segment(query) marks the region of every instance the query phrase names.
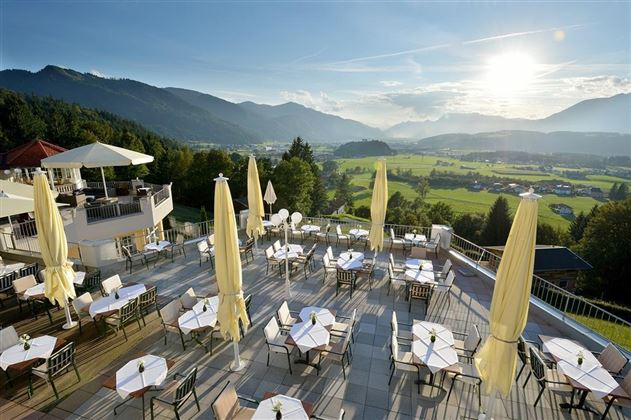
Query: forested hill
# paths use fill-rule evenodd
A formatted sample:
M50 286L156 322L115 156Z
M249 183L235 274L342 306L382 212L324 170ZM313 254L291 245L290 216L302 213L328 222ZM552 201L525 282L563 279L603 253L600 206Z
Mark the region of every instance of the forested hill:
M43 98L25 95L0 88L0 152L5 152L16 146L37 138L43 138L68 149L98 141L123 147L152 155L156 158L148 167L147 180L158 183L169 182L180 170L179 166L182 160L190 160L191 151L171 140L159 136L132 122L102 111L96 111L50 98ZM118 168L119 176L129 176L131 168Z
M385 142L377 140L362 140L362 141L346 143L337 148L334 152L335 156L347 158L354 157L381 156L387 156L395 154L395 153Z

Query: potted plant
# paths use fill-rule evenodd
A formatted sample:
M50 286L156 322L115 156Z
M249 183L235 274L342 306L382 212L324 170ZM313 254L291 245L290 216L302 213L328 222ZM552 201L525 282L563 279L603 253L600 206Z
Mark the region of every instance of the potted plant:
M20 343L23 345L23 349L26 351L30 349L31 346L29 342L30 338L31 337L27 334L22 334L19 339Z
M580 352L577 355L577 362L580 367L583 363L584 359L584 355L582 351L578 351Z
M114 297L117 301L120 297L118 291L118 287L116 290L115 288L115 291Z
M315 311L312 311L310 314L310 318L312 325L315 325L317 320L317 315Z
M141 358L137 363L139 373L143 373L145 369L144 362Z
M272 411L276 413L274 417L278 420L282 419L282 411L281 413L282 407L282 403L281 401L277 401L273 404L272 409Z
M437 333L435 329L436 328L432 328L430 332L430 340L433 344L436 341Z
M207 311L207 307L209 304L208 298L205 298L203 302L203 309L202 307L203 312L206 312Z

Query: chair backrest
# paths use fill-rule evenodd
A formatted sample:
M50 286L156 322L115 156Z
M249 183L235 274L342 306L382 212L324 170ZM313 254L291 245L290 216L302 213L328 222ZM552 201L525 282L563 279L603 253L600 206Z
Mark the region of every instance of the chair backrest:
M46 270L39 270L37 274L36 280L40 283L41 283L45 282L45 278L44 271Z
M440 242L440 234L437 234L431 241L430 243L436 246L438 246Z
M19 340L18 334L13 326L10 326L0 329L0 353L12 346L18 344Z
M290 225L291 230L296 230L296 224L292 221L291 220Z
M203 240L196 243L197 247L197 248L200 253L204 253L208 251L209 247L208 242Z
M279 325L278 327L278 322L275 317L272 317L268 323L264 328L264 333L267 341L271 341L280 334Z
M326 249L326 254L329 256L329 260L333 260L334 258L334 256L331 245Z
M395 263L394 258L392 253L389 253L389 261L393 268L395 267Z
M521 334L518 338L517 345L517 354L520 359L525 365L528 357L528 346Z
M83 283L83 289L90 291L96 290L101 288L101 270L97 269L92 271L86 272Z
M352 271L343 270L338 268L337 271L337 282L341 284L353 284L354 281L356 276L356 273Z
M158 287L154 286L144 292L138 297L139 303L140 308L142 309L150 305L155 305L157 302L157 288Z
M388 272L390 281L392 281L396 279L393 268L391 263L389 263L388 266Z
M453 271L450 271L447 276L444 282L444 286L446 286L448 287L452 285L455 279L455 275Z
M188 289L180 296L180 298L181 306L186 309L189 309L193 307L198 301L195 293L192 287Z
M119 309L119 319L121 324L136 316L136 312L138 307L138 298L136 298L131 300L126 304Z
M291 315L287 302L288 301L284 301L279 308L277 312L277 315L281 324L284 325L288 325L290 321Z
M194 366L184 378L180 380L175 392L175 397L173 402L176 406L176 407L184 403L185 401L194 389L195 385L197 372L197 368Z
M240 408L238 397L235 387L228 381L220 393L212 403L212 409L216 419L219 420L228 420L232 419Z
M16 275L15 271L4 275L0 276L0 292L7 293L11 293L13 292L13 288L12 283L14 279L15 281Z
M616 346L611 343L609 343L598 357L598 360L606 370L614 373L618 373L622 371L628 362L628 360L620 351Z
M179 232L176 236L176 244L179 245L183 245L184 243L184 235L180 233Z
M128 246L123 245L121 248L122 248L123 254L124 254L126 258L131 259L132 252Z
M271 246L267 248L266 247L265 254L267 259L273 259L274 251L273 247Z
M116 290L122 287L122 283L118 274L116 274L102 281L101 285L102 289L105 294L110 294L114 292Z
M85 293L79 296L72 300L72 305L75 311L78 315L80 314L82 309L90 307L88 306L93 303L93 300L91 295L89 292L85 292Z
M412 282L410 286L409 293L409 298L414 299L424 299L422 300L430 299L433 291L433 286L428 284Z
M338 223L338 225L336 225L336 235L340 236L341 234L342 236L342 232L341 227Z
M397 360L398 362L398 351L399 353L398 347L398 343L397 336L393 333L391 337L391 352L392 360L396 362Z
M18 272L18 276L21 277L25 277L29 275L33 275L33 276L37 274L39 270L39 264L37 263L30 263L32 264L28 264L21 268Z
M541 357L538 351L532 347L529 348L530 354L530 359L532 372L536 379L540 382L544 380L546 376L546 366Z
M24 277L20 277L13 281L13 286L15 293L22 293L32 286L36 286L37 282L34 275L31 274Z
M451 270L452 264L451 260L449 259L447 259L444 264L441 272L442 272L443 275L445 275Z
M627 395L631 395L631 370L627 372L627 373L620 385L627 394Z
M464 346L465 350L472 352L472 353L476 351L481 341L481 336L478 328L476 324L472 324L468 332L464 342Z
M244 298L244 304L247 316L248 316L248 320L251 324L250 307L251 307L252 295L250 294Z
M281 245L280 240L278 240L274 242L273 245L272 245L275 252L281 249Z
M390 228L390 235L391 239L396 239L395 232L394 234L394 229L392 228Z
M326 269L330 264L330 259L328 253L325 253L323 256L323 264L325 268Z
M47 372L49 377L53 377L62 372L68 367L74 363L75 351L74 342L70 342L49 357L46 362L47 364Z
M397 316L395 311L392 311L391 324L391 331L393 335L398 336L398 321Z
M215 237L214 233L207 237L207 243L212 246L215 242Z
M177 321L180 315L179 310L181 306L180 302L177 298L169 303L159 310L159 314L162 320L166 324L170 324Z
M352 313L350 320L350 325L351 331L356 323L357 317L357 308L355 308Z

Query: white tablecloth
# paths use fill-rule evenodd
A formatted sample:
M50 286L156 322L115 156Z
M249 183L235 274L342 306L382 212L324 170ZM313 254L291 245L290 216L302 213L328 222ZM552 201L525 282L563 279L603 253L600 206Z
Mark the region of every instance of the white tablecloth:
M369 235L369 231L362 229L352 229L349 231L349 235L354 236L352 237L360 238L365 237Z
M262 223L264 228L270 228L274 227L274 225L271 221L267 220L263 220Z
M317 307L310 307L312 306L303 308L300 312L299 316L301 320L307 322L311 322L310 314L315 311L317 320L316 323L318 323L325 327L329 326L334 325L335 321L335 317L333 315L328 309Z
M146 291L146 287L142 284L138 284L122 288L118 290L119 299L115 299L115 293L110 294L110 295L97 300L90 304L89 311L90 316L93 318L98 314L118 310L130 301Z
M423 321L413 323L412 330L413 334L412 351L415 356L424 364L428 367L431 372L435 373L447 367L458 363L458 356L456 351L453 347L454 343L453 334L444 325ZM436 340L432 344L430 336L433 328L436 332Z
M288 255L289 259L294 259L303 253L303 248L301 245L293 244L288 244L289 250ZM286 247L283 245L280 250L276 251L274 254L274 258L278 261L284 261L286 252Z
M589 369L593 367L600 367L601 363L597 359L592 353L581 345L571 340L557 337L543 339L542 352L551 354L558 360L564 360L572 363L577 361L579 352L582 352L584 360L583 365L585 369Z
M583 363L580 367L576 357L570 361L560 360L557 365L558 370L567 376L571 378L589 390L598 398L602 398L610 393L620 385L615 380L603 367Z
M217 313L219 302L218 296L215 296L208 299L207 311L202 311L205 304L203 299L193 306L193 309L187 311L177 319L180 328L184 334L188 334L194 330L205 327L214 327L217 321Z
M144 246L144 250L147 251L156 251L160 252L164 250L167 247L171 245L170 241L162 240L157 243L153 242L149 243Z
M307 420L309 419L300 400L283 395L278 395L262 401L261 400L252 418L254 420L275 420L276 413L272 411L272 408L279 400L282 404L281 412L283 420Z
M303 225L302 227L301 225L301 230L306 233L309 233L320 232L320 227L315 225Z
M25 291L23 295L25 299L30 298L34 296L43 295L45 291L45 284L43 283L38 283L38 284L29 288Z
M6 370L9 366L26 361L38 358L43 359L48 359L53 352L57 339L56 337L46 335L34 338L29 341L31 346L29 350L24 350L22 343L19 343L5 350L0 356L0 368Z
M406 278L412 281L422 283L431 284L435 284L437 283L434 278L434 274L433 271L417 270L406 270L405 273Z
M336 263L338 268L345 270L354 270L361 269L363 265L364 254L360 252L351 252L353 253L346 252L342 252L338 258Z
M419 259L407 259L405 264L407 269L414 270L434 271L433 270L433 264L431 260Z
M86 272L78 271L79 272L75 272L75 276L73 282L75 285L79 285L79 286L83 285L83 282L85 278L86 274Z
M122 398L126 398L131 393L142 389L149 386L158 386L163 383L167 375L168 371L166 360L164 358L152 355L147 355L130 361L116 372L116 391ZM144 371L140 374L138 364L141 359L144 363Z
M425 235L419 234L407 233L404 235L404 239L409 242L410 242L415 245L418 245L422 243L427 242L427 239Z
M15 264L11 264L0 266L0 276L14 272L19 270L25 266L25 264L23 263L13 263Z
M305 352L317 347L328 344L330 339L330 334L321 324L317 323L313 326L310 320L305 322L297 323L293 325L289 333L301 352Z

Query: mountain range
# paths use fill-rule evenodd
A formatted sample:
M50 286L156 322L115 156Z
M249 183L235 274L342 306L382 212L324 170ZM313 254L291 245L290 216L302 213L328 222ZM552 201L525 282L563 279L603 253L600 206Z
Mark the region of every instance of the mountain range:
M566 131L631 133L629 113L631 109L631 94L620 94L612 97L586 100L546 118L537 120L514 119L478 114L447 114L435 121L405 122L383 131L356 121L325 113L291 102L274 106L250 102L234 103L202 92L172 87L160 88L134 80L107 78L50 65L36 72L21 70L0 70L0 87L37 96L49 96L69 102L109 112L134 121L161 135L182 141L195 141L222 144L245 144L266 141L288 141L298 135L312 142L338 143L363 139L418 139L445 134L464 133L531 131L547 132Z

